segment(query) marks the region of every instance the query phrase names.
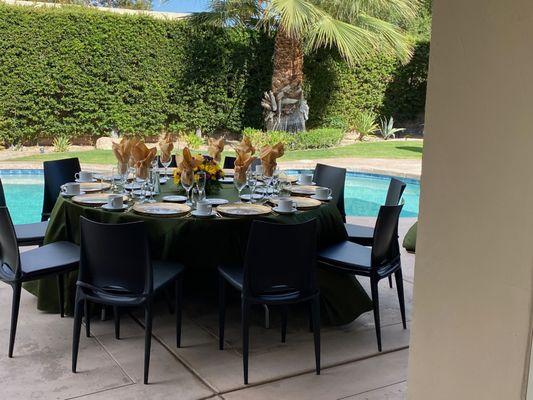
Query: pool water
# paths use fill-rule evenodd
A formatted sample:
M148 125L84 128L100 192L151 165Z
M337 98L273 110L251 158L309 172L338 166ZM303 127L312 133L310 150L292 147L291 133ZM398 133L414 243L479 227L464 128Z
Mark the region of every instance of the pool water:
M15 224L36 222L40 221L43 196L43 174L41 170L0 170L0 177L3 183L6 201ZM386 176L347 172L345 195L345 205L347 216L368 216L375 217L379 211L379 207L385 200L390 178ZM419 195L420 190L419 181L412 179L401 179L408 184L403 195L405 203L402 213L402 217L416 217L418 213ZM288 172L294 174L298 173L296 170Z

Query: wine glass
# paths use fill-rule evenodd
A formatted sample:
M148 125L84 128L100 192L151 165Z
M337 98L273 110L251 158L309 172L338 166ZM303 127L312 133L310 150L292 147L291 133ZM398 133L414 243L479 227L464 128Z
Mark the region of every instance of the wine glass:
M196 185L199 192L199 200L203 200L205 197L205 190L207 178L206 172L204 171L198 171L196 174Z
M160 161L164 168L164 177L163 179L165 183L168 179L167 172L167 170L170 165L172 161L172 157L171 157L167 160L164 161L162 157L160 157Z
M194 172L191 170L186 170L181 172L181 176L180 179L182 187L184 188L187 194L187 204L191 206L190 191L194 184Z
M146 183L147 195L148 199L147 200L148 203L153 203L157 201L154 199L154 195L156 184L156 179L159 179L159 175L157 170L151 169L149 173L149 178Z
M242 174L236 174L234 177L234 185L238 192L239 200L239 202L242 202L241 195L242 190L246 187L247 183L247 180L245 175L243 178Z

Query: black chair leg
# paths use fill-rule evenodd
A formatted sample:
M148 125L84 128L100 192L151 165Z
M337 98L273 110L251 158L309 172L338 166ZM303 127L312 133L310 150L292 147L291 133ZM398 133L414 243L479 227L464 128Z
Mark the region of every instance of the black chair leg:
M120 312L118 307L117 306L113 306L114 321L115 331L115 337L118 341L120 338Z
M60 317L63 318L64 316L64 276L63 274L59 274L57 275L58 293L59 303Z
M74 316L73 331L72 359L72 372L76 373L79 345L80 336L83 310L81 302L83 301L77 300L75 304Z
M288 316L288 310L287 306L282 306L281 309L281 342L284 343L286 342L287 322Z
M17 327L20 304L21 293L22 283L18 282L13 284L13 294L12 303L11 320L10 335L8 356L11 358L13 357L13 352Z
M313 324L314 342L315 351L316 373L318 375L320 375L321 365L320 355L321 351L320 332L320 300L318 296L311 301L312 313L311 312Z
M224 342L225 320L225 311L226 306L225 301L225 281L223 277L219 275L219 350L223 350L224 346Z
M378 346L378 351L382 352L381 337L380 319L379 308L379 302L378 285L378 281L371 279L371 293L373 304L373 308L375 324L376 334Z
M169 311L170 314L174 314L174 305L171 299L170 289L169 288L165 288L163 291L163 295L164 299L167 304Z
M86 337L90 337L90 322L91 318L90 311L90 306L88 300L84 300L84 311L85 321L86 333Z
M392 277L390 274L388 278L389 286L391 289L393 288Z
M313 333L313 320L312 316L313 310L313 306L311 302L309 304L309 332Z
M403 329L406 329L406 323L405 302L404 296L403 279L403 275L401 269L398 269L395 273L395 277L397 289L400 308L401 314L402 319Z
M148 384L149 369L150 357L151 346L152 326L152 318L153 320L152 311L151 300L147 300L145 307L145 344L144 367L144 384Z
M175 292L176 302L175 306L176 314L176 344L178 348L181 347L181 340L182 318L182 302L183 282L183 278L181 273L177 279L175 287L176 294Z
M243 301L242 304L242 340L243 362L243 366L244 384L248 384L248 369L249 347L249 323L250 305Z

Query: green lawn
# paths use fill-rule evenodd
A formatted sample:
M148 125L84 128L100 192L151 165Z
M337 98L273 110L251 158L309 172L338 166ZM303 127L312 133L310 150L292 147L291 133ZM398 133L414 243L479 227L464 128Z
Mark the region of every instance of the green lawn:
M360 158L380 158L403 159L418 159L422 157L423 145L423 141L389 141L385 142L363 142L341 147L325 149L315 150L288 151L282 159L287 161L329 158L347 158L351 157ZM82 163L95 164L114 164L116 160L111 150L91 150L86 151L59 153L50 153L24 157L8 160L11 161L43 161L74 157L78 157ZM232 155L233 151L228 151L223 154Z

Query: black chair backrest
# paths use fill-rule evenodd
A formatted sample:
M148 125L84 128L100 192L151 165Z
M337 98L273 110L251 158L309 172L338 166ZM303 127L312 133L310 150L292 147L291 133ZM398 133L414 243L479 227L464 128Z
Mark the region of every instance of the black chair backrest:
M20 265L20 258L15 231L10 214L7 207L3 206L0 209L0 276L11 276L15 278L20 278L21 274Z
M371 265L374 270L395 260L400 256L397 235L398 223L403 204L399 205L389 206L381 206L378 215L374 231L373 243L371 257Z
M332 192L332 202L337 205L337 207L342 216L343 220L345 220L346 214L345 212L344 197L346 169L326 165L318 163L316 166L313 176L313 180L317 185L331 188Z
M391 178L391 179L387 193L385 204L387 206L394 206L399 204L401 198L406 186L404 182L400 180L395 178Z
M171 162L168 168L175 168L177 167L176 156L175 154L172 154L171 158ZM157 156L158 164L159 168L163 168L164 167L162 163L161 162L161 156Z
M223 169L234 169L234 165L236 160L236 157L228 156L226 156L224 160L223 167Z
M3 186L1 179L0 180L0 207L5 207L6 205L6 201Z
M153 275L149 252L148 241L144 221L120 224L105 224L92 221L81 216L81 236L80 245L81 249L78 285L97 292L118 295L137 296L150 295L153 289Z
M70 158L61 160L47 161L43 162L44 176L44 191L42 215L42 220L46 220L49 216L55 204L60 191L61 186L66 183L74 181L75 177L74 175L81 170L79 160L78 158Z
M245 257L243 295L249 298L256 298L262 295L275 294L280 295L287 292L299 292L301 298L316 293L316 274L315 270L316 256L317 226L315 219L298 224L276 224L259 221L254 221L251 228Z

